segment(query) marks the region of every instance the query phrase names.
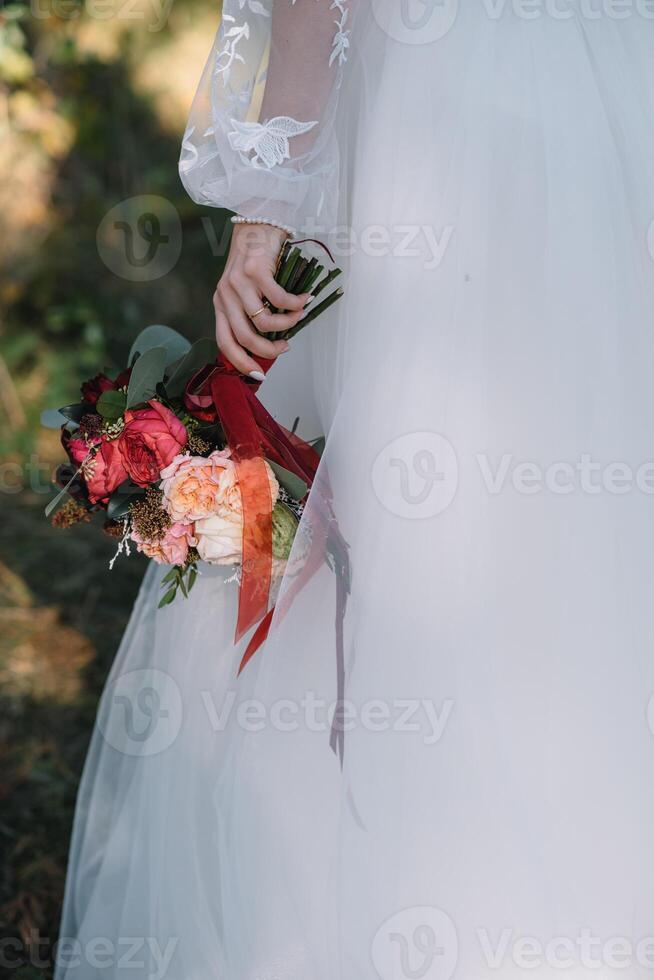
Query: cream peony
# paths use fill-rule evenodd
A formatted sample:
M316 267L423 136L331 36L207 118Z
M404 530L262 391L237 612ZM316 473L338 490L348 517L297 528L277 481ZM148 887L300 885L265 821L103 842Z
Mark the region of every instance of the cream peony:
M195 520L194 529L197 540L197 549L202 560L215 564L236 564L242 561L243 513L239 479L247 486L253 496L263 497L258 493L260 470L259 462L244 461L237 470L233 461L223 456L218 465L216 478L213 484L215 491L212 512ZM268 488L265 492L268 501L260 499L261 509L271 504L275 506L279 493L279 485L270 466L266 462L266 471L268 479ZM182 466L172 478L186 480L185 471ZM168 499L175 499L176 489L172 488Z
M195 522L195 532L198 552L202 560L212 564L227 565L239 563L242 558L242 520L234 520L219 515L215 515Z

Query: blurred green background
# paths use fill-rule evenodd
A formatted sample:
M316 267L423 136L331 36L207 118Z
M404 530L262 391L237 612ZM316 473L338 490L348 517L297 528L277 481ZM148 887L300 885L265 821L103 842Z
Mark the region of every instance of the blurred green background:
M52 468L63 459L57 433L39 429L40 410L76 401L80 382L103 368L122 367L134 335L149 322L169 323L192 338L212 331L211 298L226 247L225 213L198 208L186 197L177 174L177 159L186 116L220 16L216 0L178 0L167 6L157 0L35 0L3 6L0 17L0 452L2 458L0 508L0 940L17 939L21 945L6 947L20 964L8 971L17 979L51 976L49 961L56 938L75 795L99 695L144 571L142 560L132 557L111 574L107 566L116 544L88 524L65 531L53 529L43 515Z

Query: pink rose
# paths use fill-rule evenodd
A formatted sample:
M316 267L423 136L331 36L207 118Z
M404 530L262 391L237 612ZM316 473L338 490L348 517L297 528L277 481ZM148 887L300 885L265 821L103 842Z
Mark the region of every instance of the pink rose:
M169 409L155 400L150 400L147 408L125 411L125 426L117 441L123 457L125 467L132 480L140 486L147 486L158 480L161 470L168 466L186 444L188 436L185 427Z
M173 521L194 521L208 517L216 512L217 500L222 491L223 483L232 480L236 465L230 460L230 450L214 451L209 457L179 455L161 472L162 486L164 497L163 504Z
M163 537L157 541L149 542L141 538L136 531L132 531L131 538L137 545L137 549L158 563L174 565L183 565L186 561L190 547L194 547L197 543L194 536L192 524L185 524L175 523L168 529Z

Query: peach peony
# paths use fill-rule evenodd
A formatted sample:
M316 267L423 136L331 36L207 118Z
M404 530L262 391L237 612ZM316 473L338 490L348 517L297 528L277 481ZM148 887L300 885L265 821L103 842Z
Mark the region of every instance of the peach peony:
M259 459L241 461L237 472L236 467L222 475L216 502L216 513L230 520L237 521L242 521L242 505L240 485L244 483L253 495L257 491L261 472ZM275 507L279 494L279 485L269 464L265 461L265 467L268 479L270 506Z
M235 465L231 459L229 450L214 451L208 458L178 454L161 473L162 482L161 487L164 495L163 504L173 521L182 521L186 522L200 520L216 513L218 496L224 494L224 485L231 486L234 479Z
M251 491L257 492L259 485L260 469L259 462L242 462L238 469L230 459L223 457L223 461L218 477L213 514L195 521L195 533L197 540L197 549L202 559L213 564L234 564L242 561L243 515L239 479L245 483L252 482ZM263 506L275 505L279 495L279 485L270 466L265 463L268 480L267 502L262 500Z
M136 544L138 550L157 562L162 564L183 565L186 561L190 547L195 547L197 542L193 532L193 525L176 523L169 527L164 536L157 541L146 542L136 531L132 531L131 538Z

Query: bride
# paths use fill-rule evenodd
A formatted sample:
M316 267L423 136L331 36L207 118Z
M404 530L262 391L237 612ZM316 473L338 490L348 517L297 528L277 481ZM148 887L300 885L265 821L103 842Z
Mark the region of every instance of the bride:
M556 976L642 979L654 971L654 385L654 59L654 21L646 3L571 0L500 3L406 0L225 0L222 23L192 110L181 158L181 177L194 200L237 213L228 263L214 298L218 341L230 360L248 375L259 370L253 355L279 355L261 396L284 422L299 414L303 436L327 436L322 466L332 497L313 491L302 521L307 530L332 507L351 552L352 584L345 623L346 695L340 751L329 748L336 696L334 574L325 566L276 619L266 645L237 679L243 645L232 645L237 589L214 568L204 571L190 599L157 611L161 570L150 568L105 691L80 792L58 956L58 980L127 976L179 980L387 980ZM346 267L346 298L286 348L259 335L279 327L263 301L288 309L284 326L302 312L272 281L276 252L287 235L323 239Z

